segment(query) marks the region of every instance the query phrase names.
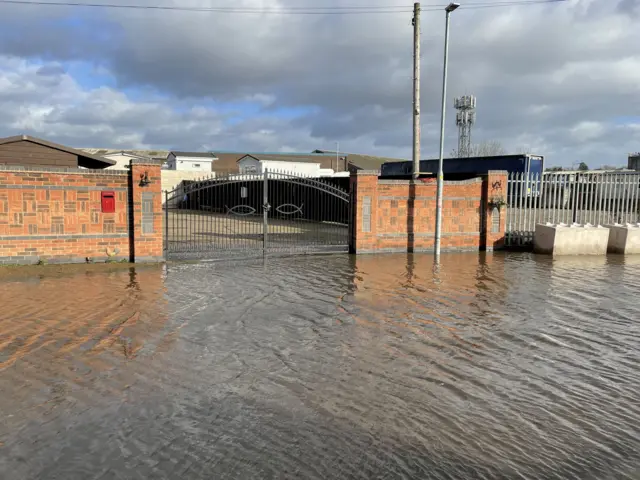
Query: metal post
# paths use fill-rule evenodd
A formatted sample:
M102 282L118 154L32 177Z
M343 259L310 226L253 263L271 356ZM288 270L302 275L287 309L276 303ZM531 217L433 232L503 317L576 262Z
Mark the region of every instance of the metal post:
M640 222L640 209L638 206L638 195L640 192L639 188L640 182L640 177L636 175L632 175L632 196L630 210L631 217L629 223L636 223Z
M414 3L414 15L413 19L414 37L414 65L413 88L413 151L412 155L413 165L413 179L419 178L420 164L420 3Z
M265 168L263 174L263 255L266 255L267 248L268 226L268 215L270 208L268 200L268 169Z
M165 190L165 233L164 243L165 257L166 258L168 254L169 244L169 202L168 204L169 199L169 195L168 190Z
M446 102L447 73L448 61L449 33L450 16L451 12L457 8L460 4L452 3L445 8L446 14L445 33L444 56L443 74L441 114L440 144L438 169L437 186L436 224L435 232L434 253L437 261L440 255L441 232L442 224L443 184L443 166L444 144L445 124Z
M576 223L579 224L579 218L580 220L579 213L580 191L580 187L582 179L582 174L578 173L575 177L575 186L573 212L572 220L572 224Z

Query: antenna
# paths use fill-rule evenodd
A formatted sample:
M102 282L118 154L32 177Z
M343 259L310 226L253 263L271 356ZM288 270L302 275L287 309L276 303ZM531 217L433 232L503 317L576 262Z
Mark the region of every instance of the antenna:
M471 127L475 124L476 116L476 97L472 95L466 95L454 99L454 107L458 111L456 115L456 124L459 130L458 143L458 157L471 157Z

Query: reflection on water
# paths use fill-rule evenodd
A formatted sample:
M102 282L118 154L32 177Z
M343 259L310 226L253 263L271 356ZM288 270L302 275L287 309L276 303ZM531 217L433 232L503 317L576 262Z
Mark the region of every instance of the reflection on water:
M166 270L159 268L0 280L0 470L8 479L163 478L464 478L640 478L639 325L640 260L620 257L551 260L541 256L497 255L446 255L437 269L429 256L341 256L269 259L263 263L173 265Z

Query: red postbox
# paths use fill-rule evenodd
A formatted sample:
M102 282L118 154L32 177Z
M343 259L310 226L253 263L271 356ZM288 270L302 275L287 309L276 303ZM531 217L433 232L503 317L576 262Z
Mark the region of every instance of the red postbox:
M115 213L115 192L111 191L101 191L101 209L102 213Z

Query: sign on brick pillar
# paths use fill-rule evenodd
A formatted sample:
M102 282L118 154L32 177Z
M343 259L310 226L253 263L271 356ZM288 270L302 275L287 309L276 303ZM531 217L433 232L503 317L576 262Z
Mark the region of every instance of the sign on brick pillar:
M350 248L351 253L362 253L375 251L377 247L377 237L376 233L377 219L377 201L378 179L379 172L375 171L359 171L352 174L351 179L352 203L352 234Z
M484 246L487 250L502 249L504 246L504 241L506 225L506 209L507 181L508 172L504 171L489 171L486 178L484 201L485 217L483 232Z
M132 160L130 164L131 186L130 232L131 244L131 260L137 263L164 261L163 238L163 221L161 179L161 162L149 160Z

